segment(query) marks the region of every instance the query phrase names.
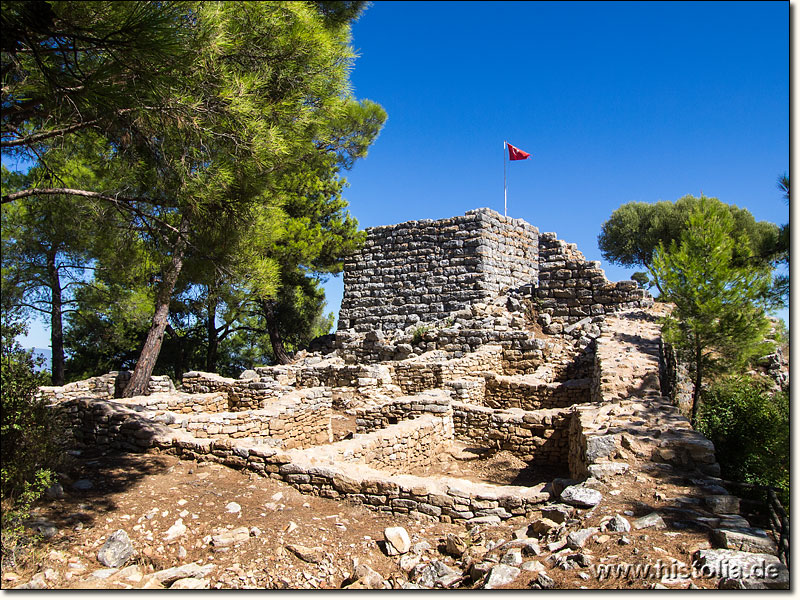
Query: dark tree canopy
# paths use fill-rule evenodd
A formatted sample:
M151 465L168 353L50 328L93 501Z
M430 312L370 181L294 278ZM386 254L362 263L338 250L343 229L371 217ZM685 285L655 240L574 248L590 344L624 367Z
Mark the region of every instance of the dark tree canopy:
M757 221L748 210L725 204L714 198L696 197L689 195L674 202L662 201L653 203L631 202L620 206L602 226L598 241L602 256L611 263L626 267L642 266L647 268L651 265L654 251L661 242L667 246L674 240L678 240L688 225L690 213L704 201L722 206L730 213L736 231L743 235L744 244L734 249L734 262L766 264L776 259L779 249L778 243L779 229L775 224L764 221Z

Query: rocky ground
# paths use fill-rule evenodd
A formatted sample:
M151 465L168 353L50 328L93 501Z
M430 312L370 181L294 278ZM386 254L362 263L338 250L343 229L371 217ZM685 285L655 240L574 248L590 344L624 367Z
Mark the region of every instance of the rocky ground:
M603 486L603 502L593 509L553 503L533 513L501 523L448 524L404 518L314 496L304 496L286 484L236 471L213 463L182 462L168 455L81 456L75 459L73 470L62 478L63 496L41 502L30 525L43 536L25 562L13 566L4 558L2 588L115 589L142 588L281 588L301 589L435 587L586 588L717 587L719 578L671 579L663 576L597 578L598 564L691 564L694 551L711 548L707 531L668 509L690 489L663 473L618 475ZM637 520L658 510L664 517ZM386 542L385 530L398 547Z

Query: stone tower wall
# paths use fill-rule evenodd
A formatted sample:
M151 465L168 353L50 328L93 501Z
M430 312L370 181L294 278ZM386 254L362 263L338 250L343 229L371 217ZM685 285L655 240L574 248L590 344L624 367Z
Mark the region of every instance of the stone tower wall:
M539 282L535 294L541 315L549 315L544 324L545 334L558 335L572 324L627 308L650 306L653 302L652 297L633 281L608 282L599 261L588 261L575 245L558 239L555 233L542 233L539 237Z
M520 219L512 219L486 208L469 211L464 215L436 221L423 220L367 229L367 239L361 251L346 261L344 269L344 293L338 326L340 330L354 329L357 334L379 329L389 331L443 319L451 313L496 296L504 289L538 283L538 229Z

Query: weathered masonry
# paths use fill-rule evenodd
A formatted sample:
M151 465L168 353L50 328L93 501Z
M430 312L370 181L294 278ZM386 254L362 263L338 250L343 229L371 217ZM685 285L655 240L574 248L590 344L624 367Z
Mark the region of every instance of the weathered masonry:
M353 329L359 333L376 329L394 330L447 317L451 313L498 295L501 290L538 281L538 230L521 219L509 219L487 209L469 210L465 215L436 221L422 220L370 229L363 250L345 262L344 278L345 290L339 317L339 329Z
M682 380L662 342L658 317L667 311L633 282L608 282L598 262L587 261L577 248L520 220L509 219L483 208L447 220L412 222L369 230L364 249L346 262L344 300L334 341L319 352L300 352L290 365L258 367L235 379L202 372L186 373L177 392L166 378L153 378L147 397L117 399L126 373L114 373L58 388L41 389L69 418L76 443L103 451L165 451L187 459L217 462L286 482L302 492L362 504L374 510L468 524L496 522L535 512L550 500L566 501L556 475L573 477L576 485L638 503L639 495L626 496L636 475L657 472L685 479L693 520L726 532L723 509L735 503L720 485L713 444L693 429L676 406ZM458 477L428 474L442 453L457 455L467 447L482 458L508 451L536 476L501 480L472 477L467 458L457 464ZM759 531L759 543L772 552L767 534ZM736 533L755 535L749 527Z

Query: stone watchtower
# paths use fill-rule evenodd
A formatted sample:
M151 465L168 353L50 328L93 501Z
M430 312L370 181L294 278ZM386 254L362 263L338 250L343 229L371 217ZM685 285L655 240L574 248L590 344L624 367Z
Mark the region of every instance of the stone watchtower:
M439 220L422 220L368 229L366 241L361 251L348 259L344 267L344 293L338 324L338 330L353 329L357 334L374 330L395 330L444 318L454 312L499 295L503 290L528 284L538 285L539 265L539 233L537 228L520 219L513 219L486 208L480 208L455 217Z

